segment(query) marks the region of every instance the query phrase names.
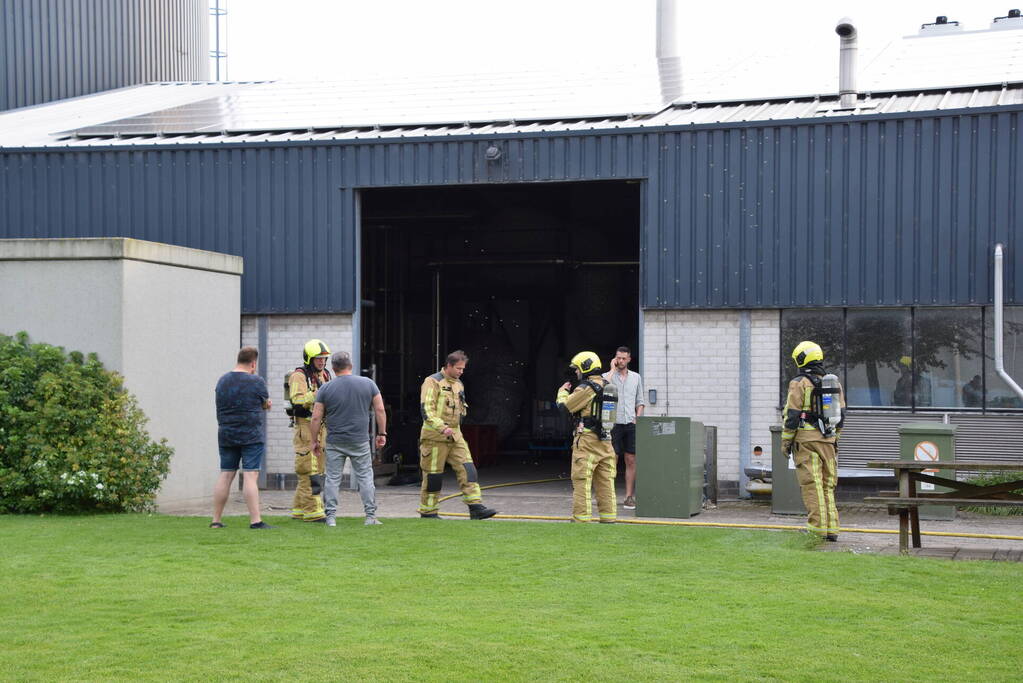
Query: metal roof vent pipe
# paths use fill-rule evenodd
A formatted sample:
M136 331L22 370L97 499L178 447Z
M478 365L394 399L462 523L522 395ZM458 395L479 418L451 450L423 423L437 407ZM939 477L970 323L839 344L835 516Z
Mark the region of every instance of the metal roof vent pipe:
M836 25L835 30L840 38L839 73L839 109L855 109L857 105L856 76L857 46L857 31L851 19L845 16Z
M657 35L656 52L662 104L666 106L671 104L679 99L682 93L681 74L681 61L678 47L677 34L677 0L657 0Z
M954 20L950 21L947 16L941 15L936 17L934 22L922 24L918 35L923 36L943 35L953 33L961 33L963 29L959 22Z
M1009 9L1006 17L994 17L990 29L1016 29L1023 28L1023 18L1019 9Z

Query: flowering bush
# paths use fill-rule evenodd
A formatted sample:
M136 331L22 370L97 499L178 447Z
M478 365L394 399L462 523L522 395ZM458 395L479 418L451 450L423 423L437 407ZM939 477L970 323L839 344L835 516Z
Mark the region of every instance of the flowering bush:
M66 353L62 348L40 343L31 344L25 332L12 337L0 335L0 512L20 512L135 511L150 508L162 479L167 475L172 450L164 440L153 442L145 429L147 419L116 373L106 370L93 353L86 358L79 352Z

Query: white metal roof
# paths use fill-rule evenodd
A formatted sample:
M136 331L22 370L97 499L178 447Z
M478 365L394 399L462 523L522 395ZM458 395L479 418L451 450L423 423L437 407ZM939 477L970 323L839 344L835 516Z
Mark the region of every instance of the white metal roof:
M607 67L588 65L577 70L440 76L430 79L357 79L309 83L286 82L150 84L0 113L0 148L55 146L128 145L404 137L597 129L836 116L850 113L834 111L826 94L837 93L837 46L828 54L777 54L733 55L713 65L683 65L683 96L672 107L662 108L655 63ZM1020 104L1023 79L1023 29L908 37L879 49L863 48L857 85L861 92L889 94L870 97L870 105L855 115ZM1013 84L1006 87L984 88L990 84Z
M505 134L529 134L564 131L601 131L621 129L641 130L653 127L827 118L838 116L866 117L883 114L948 110L1023 104L1023 83L995 87L893 93L863 97L856 112L836 109L837 98L799 98L755 101L675 105L653 115L567 119L531 122L497 121L478 124L452 124L379 127L341 127L320 129L226 133L222 132L136 135L51 138L41 146L74 148L190 144L261 143L367 139L372 140L407 138Z
M1023 29L1002 29L907 37L884 44L873 44L861 38L859 47L857 85L860 92L891 92L957 88L1017 82L1023 81ZM713 64L698 70L688 69L683 65L684 81L681 101L731 101L833 94L838 92L838 47L836 38L829 49L818 40L805 49L762 50L715 59Z

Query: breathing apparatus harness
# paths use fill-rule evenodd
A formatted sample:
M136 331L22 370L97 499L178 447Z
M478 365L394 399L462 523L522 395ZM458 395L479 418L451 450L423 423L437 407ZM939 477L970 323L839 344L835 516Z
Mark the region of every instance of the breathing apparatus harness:
M803 368L796 378L805 377L810 380L813 386L810 409L801 411L797 428L807 423L815 426L825 438L835 436L843 421L839 396L840 390L837 377L832 374L823 374L823 367L819 361L813 361Z
M290 386L290 378L296 372L302 372L306 380L308 389L313 390L317 389L325 383L330 380L330 374L326 367L321 371L317 371L312 365L303 365L286 374L284 380L284 398L285 412L291 420L289 426L293 428L295 418L311 418L312 410L304 406L296 406L291 403ZM324 382L320 381L321 372L325 377Z
M610 440L612 430L616 417L618 398L617 388L608 381L602 386L587 376L580 380L579 385L588 386L595 394L588 407L581 410L580 424L583 428L588 429L604 441Z

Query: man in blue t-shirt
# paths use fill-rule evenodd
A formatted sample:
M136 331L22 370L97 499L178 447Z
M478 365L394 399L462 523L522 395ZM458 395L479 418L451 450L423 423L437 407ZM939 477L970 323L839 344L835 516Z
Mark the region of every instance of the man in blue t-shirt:
M214 491L214 511L210 528L224 528L221 518L236 473L241 465L243 472L243 494L250 518L250 529L273 529L261 519L258 496L258 475L265 447L264 430L264 412L272 407L265 381L256 374L258 350L248 345L239 351L235 368L220 378L215 389L221 470Z

